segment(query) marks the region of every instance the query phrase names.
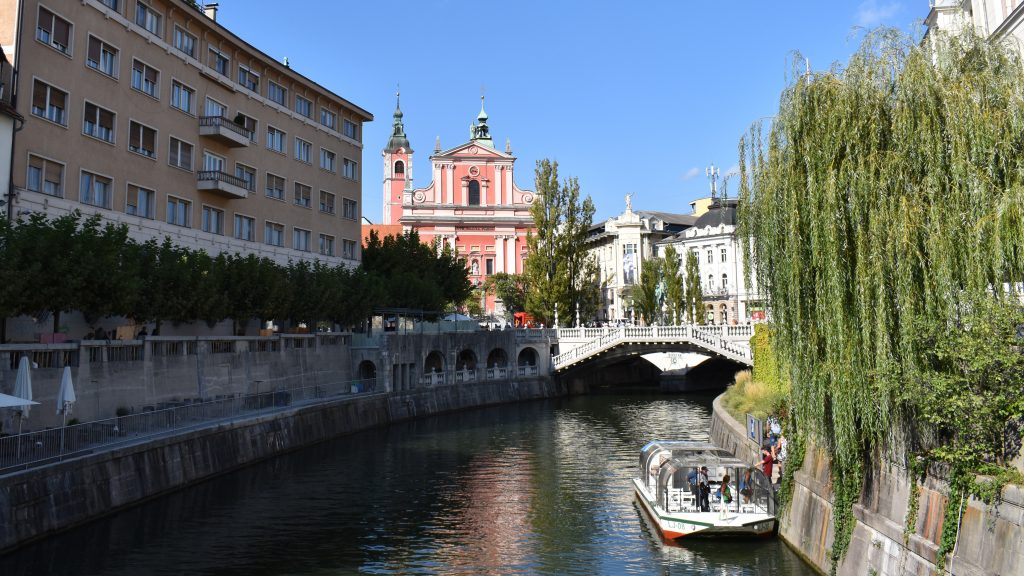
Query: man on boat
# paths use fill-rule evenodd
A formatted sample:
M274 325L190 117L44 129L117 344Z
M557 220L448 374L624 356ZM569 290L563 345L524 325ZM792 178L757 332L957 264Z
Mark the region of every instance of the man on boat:
M700 508L702 512L709 512L710 510L709 498L710 492L710 488L708 476L708 469L706 466L702 466L698 475L698 483Z

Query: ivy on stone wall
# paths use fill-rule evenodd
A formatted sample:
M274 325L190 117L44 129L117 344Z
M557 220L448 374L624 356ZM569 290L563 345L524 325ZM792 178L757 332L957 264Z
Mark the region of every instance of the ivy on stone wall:
M793 80L782 95L779 112L767 130L756 124L741 142L739 237L748 239L748 257L756 253L756 276L767 296L775 323L775 345L792 378L792 397L798 433L828 451L832 461L835 543L831 554L834 570L844 555L854 523L852 508L862 490L864 465L873 454L907 459L917 452L950 465L950 485L980 497L983 491L973 475L1003 465L1001 431L1024 411L1019 380L1012 384L1022 357L1011 335L1024 318L1020 304L1024 268L1024 70L1017 50L979 38L969 31L953 37L933 33L924 44L891 29L870 32L846 66L819 73L805 73L802 58L795 58ZM956 349L987 355L978 359L951 353ZM988 337L989 346L967 346Z

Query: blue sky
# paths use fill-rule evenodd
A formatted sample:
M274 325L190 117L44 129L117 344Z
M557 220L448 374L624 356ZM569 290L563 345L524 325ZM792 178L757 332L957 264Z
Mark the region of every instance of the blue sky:
M724 175L737 164L737 142L754 120L775 114L795 49L809 58L812 69L822 70L845 60L857 48L864 27L887 25L911 30L928 14L927 0L799 0L776 2L605 1L518 0L502 3L483 0L397 0L386 2L220 0L219 22L272 57L289 59L291 67L374 114L375 121L364 126L363 214L375 223L381 220L381 152L390 133L396 86L400 84L406 129L414 151L415 186L429 184L429 160L437 135L446 149L468 141L468 127L477 116L483 86L492 134L499 148L510 138L516 161L516 183L532 190L535 161L545 158L557 159L562 177L576 176L597 207L596 221L623 211L625 193L633 193L633 208L688 213L691 200L708 194L704 168L714 162Z

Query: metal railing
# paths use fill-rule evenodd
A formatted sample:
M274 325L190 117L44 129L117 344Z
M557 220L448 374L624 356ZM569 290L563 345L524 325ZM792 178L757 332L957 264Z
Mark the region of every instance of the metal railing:
M199 119L200 127L210 127L225 128L249 140L252 140L252 132L244 127L237 124L221 116L201 116Z
M373 378L327 384L280 389L258 393L201 400L197 399L163 403L155 409L101 420L38 431L30 431L15 435L0 437L0 474L45 465L68 458L102 451L136 441L171 435L213 422L238 420L299 405L312 405L337 399L339 396L374 392L377 384Z

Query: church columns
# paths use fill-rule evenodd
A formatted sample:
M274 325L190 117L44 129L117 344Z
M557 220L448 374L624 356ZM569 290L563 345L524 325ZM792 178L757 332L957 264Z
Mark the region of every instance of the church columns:
M495 272L508 272L505 268L505 246L506 236L495 236L496 269L495 267Z
M513 234L508 237L508 241L506 244L506 261L509 269L508 272L513 274L517 273L517 264L516 241L516 236Z
M432 171L432 181L438 184L439 191L438 191L441 196L436 200L442 204L444 200L443 193L444 186L441 177L441 164L434 163Z
M480 195L480 206L487 206L487 195L489 190L489 186L490 182L489 179L484 178L479 181L481 186Z
M445 195L446 199L445 203L451 204L455 203L454 164L450 164L446 166L447 170L447 175L445 184L445 188L447 191Z
M505 166L495 166L495 204L501 205L505 204L505 200L502 196L502 177L505 176L504 170Z
M512 172L511 168L505 170L503 175L505 178L505 188L507 191L508 201L509 206L514 203L514 199L512 177Z

